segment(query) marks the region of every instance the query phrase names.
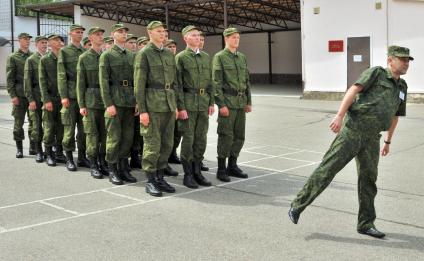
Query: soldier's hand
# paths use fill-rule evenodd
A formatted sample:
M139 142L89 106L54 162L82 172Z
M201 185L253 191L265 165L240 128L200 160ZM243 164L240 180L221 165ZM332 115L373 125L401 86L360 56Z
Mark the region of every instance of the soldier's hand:
M178 108L177 110L176 108L175 115L175 119L178 120L179 114Z
M20 105L19 104L19 98L17 97L13 97L12 100L12 104L16 106Z
M390 148L389 144L384 144L383 148L381 150L381 155L384 156L388 155L390 150Z
M66 108L68 108L70 106L70 102L68 98L65 98L61 100L62 105Z
M116 113L116 109L114 105L110 105L112 106L107 107L106 110L108 114L110 117L114 117L115 116L117 112Z
M343 119L341 116L337 115L336 115L334 119L332 121L330 125L330 129L335 133L338 133L340 130L342 125Z
M209 106L208 109L208 115L210 116L214 114L215 110L214 106Z
M228 117L229 115L229 111L227 107L225 106L219 109L219 114L223 117Z
M140 122L143 126L147 127L149 124L149 114L147 113L141 113L140 116Z
M45 109L50 112L54 111L53 110L53 106L52 102L48 102L44 104Z
M29 103L28 109L31 111L35 111L37 107L36 104L36 103L37 102L33 101Z
M246 105L244 110L245 110L246 113L250 113L252 110L252 106L250 105Z
M185 120L189 118L188 115L187 111L186 110L182 110L180 111L179 111L178 115L178 119Z
M80 114L85 117L86 116L88 115L88 112L86 108L80 108Z
M137 104L134 111L134 116L138 116L140 114L139 111Z

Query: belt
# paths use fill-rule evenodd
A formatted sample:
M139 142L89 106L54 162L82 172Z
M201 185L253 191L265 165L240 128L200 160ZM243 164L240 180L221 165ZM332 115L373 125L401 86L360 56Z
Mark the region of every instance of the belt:
M183 88L183 92L188 93L203 95L205 94L205 89L203 88L198 89L190 88Z
M231 89L227 89L223 88L223 93L231 96L236 96L241 97L245 95L246 95L245 91L238 91Z
M121 86L127 87L128 86L133 86L133 81L129 80L123 80L119 82Z
M166 90L168 90L173 89L171 84L159 85L160 84L155 84L153 85L149 85L145 88L150 89Z

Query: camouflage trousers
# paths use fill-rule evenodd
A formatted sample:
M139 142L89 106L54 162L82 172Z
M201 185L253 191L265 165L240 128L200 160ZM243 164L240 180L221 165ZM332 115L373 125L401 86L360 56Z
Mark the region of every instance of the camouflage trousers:
M19 101L19 105L13 105L12 112L11 114L14 118L13 137L15 141L21 141L25 139L24 131L23 127L25 120L25 116L28 112L28 106L29 104L27 98L23 97L18 97ZM31 141L33 141L31 138L31 134L33 129L33 125L31 120L29 117L29 113L28 115L28 123L29 121L28 130L28 135Z
M359 131L343 127L324 156L322 161L312 174L302 189L292 203L292 207L302 212L307 206L311 204L316 197L329 185L337 173L341 170L355 157L358 175L358 184L357 184L359 204L359 208L357 230L366 230L374 226L376 216L374 204L374 200L377 193L376 180L377 180L380 144L380 134L366 134L362 131Z
M167 163L173 147L175 122L175 112L149 112L150 123L147 127L141 125L141 135L143 136L144 144L142 160L143 171L151 173L167 167Z
M181 159L186 162L197 161L202 161L206 149L207 143L207 135L209 124L209 118L208 111L188 111L189 118L186 120L178 120L179 129L182 135L181 152Z
M83 116L84 131L86 135L86 139L87 155L90 158L96 158L100 154L105 154L106 150L106 135L105 120L104 116L105 110L99 109L87 109L87 116Z
M121 107L115 106L117 113L114 117L109 116L107 112L104 113L107 135L106 142L106 160L110 163L117 163L119 159L123 158L128 157L133 142L134 128L134 108L128 107Z
M43 138L43 142L46 147L51 147L57 144L60 144L63 139L63 126L61 122L61 114L60 116L61 105L60 100L52 101L53 105L53 111L49 112L43 107L42 117L43 133L44 131Z
M86 139L83 126L82 115L80 114L79 107L78 103L76 99L69 99L70 103L69 108L62 107L61 111L61 115L62 123L64 127L64 132L63 139L62 143L64 151L75 151L75 128L77 127L78 132L77 133L77 142L78 150L86 151Z
M218 116L218 125L217 129L218 137L218 143L217 148L218 158L226 158L230 156L237 158L244 144L245 138L245 134L246 114L244 109L229 109L229 117Z
M42 118L42 106L43 106L42 102L37 101L36 104L36 110L34 111L29 110L28 115L29 113L29 118L33 125L32 132L31 130L30 137L31 141L37 142L41 142L43 138Z

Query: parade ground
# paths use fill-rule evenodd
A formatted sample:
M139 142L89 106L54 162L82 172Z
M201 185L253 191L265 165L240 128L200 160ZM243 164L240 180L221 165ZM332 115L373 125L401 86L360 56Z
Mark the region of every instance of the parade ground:
M174 194L166 194L160 198L151 197L144 191L145 177L140 170L131 172L139 182L120 186L113 185L106 179L96 180L91 177L88 169L79 168L77 172L67 172L63 164L50 168L44 163L36 163L33 156L28 156L28 138L24 142L24 159L16 159L12 132L13 122L10 99L5 89L0 89L0 260L61 260L284 260L423 260L424 250L424 104L407 104L407 117L401 118L392 141L390 155L380 158L376 204L377 216L376 227L387 234L383 240L357 234L356 227L358 206L356 166L354 160L337 175L333 182L301 216L298 224L294 225L287 216L291 201L320 161L335 136L328 127L341 102L302 100L300 91L289 87L253 86L253 112L247 115L246 142L239 158L239 166L249 174L249 179L232 178L230 183L222 183L215 178L216 166L216 114L211 117L205 163L210 169L205 175L214 185L191 190L182 185L183 177L181 165L172 165L181 175L166 178L178 191Z

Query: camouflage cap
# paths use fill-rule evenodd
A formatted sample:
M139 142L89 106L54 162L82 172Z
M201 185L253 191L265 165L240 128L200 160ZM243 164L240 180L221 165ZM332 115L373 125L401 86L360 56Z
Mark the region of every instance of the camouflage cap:
M137 40L137 37L133 34L127 34L127 36L126 41L133 40Z
M199 30L198 28L192 25L189 25L185 27L182 29L182 35L184 36L189 32L193 30Z
M149 38L145 36L141 36L143 37L139 37L137 40L137 44L145 43L145 42L149 41Z
M85 31L85 28L82 26L78 24L72 24L71 26L70 24L69 31L70 32L74 30L79 29L80 29L84 31Z
M165 29L166 26L160 21L151 21L147 26L147 30L152 30L159 27L163 27Z
M206 34L202 31L200 31L200 36L205 37L206 37Z
M18 39L25 38L32 38L32 36L27 33L21 33L18 35Z
M176 41L172 39L168 39L166 43L165 42L164 46L167 47L172 44L173 44L177 45Z
M410 52L409 48L398 46L393 45L388 47L388 56L392 56L405 58L409 58L409 60L414 60L414 58L410 56Z
M225 29L223 33L223 36L226 37L231 35L235 33L240 33L237 28L230 27L230 28Z
M45 36L43 36L39 35L41 36L36 36L35 38L35 42L37 42L43 40L47 40L49 39Z
M111 29L111 31L112 33L116 31L122 29L126 29L124 30L129 31L129 28L120 23L116 23L118 24L114 24Z
M89 37L84 37L82 40L82 44L85 45L89 42L91 41L87 38Z
M50 40L51 40L59 38L61 41L64 41L64 38L61 36L57 34L51 34L47 37L49 41Z
M108 36L104 38L104 43L112 43L114 40L112 37Z
M89 35L93 34L94 33L99 32L99 31L104 33L105 31L105 30L99 27L93 27L89 29L88 34Z

